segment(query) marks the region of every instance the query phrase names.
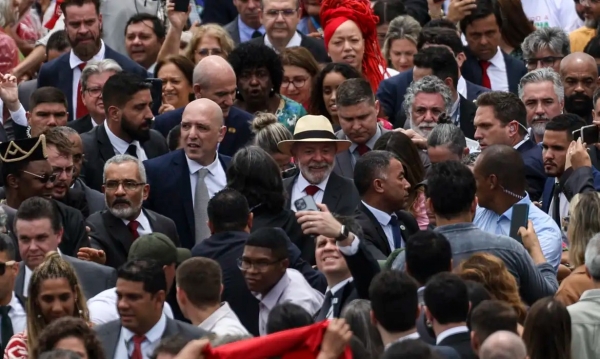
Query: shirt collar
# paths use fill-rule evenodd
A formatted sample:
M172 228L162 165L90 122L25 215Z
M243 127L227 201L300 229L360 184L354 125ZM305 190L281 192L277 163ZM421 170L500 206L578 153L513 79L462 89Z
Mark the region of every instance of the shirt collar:
M300 47L301 45L302 38L300 34L296 31L286 46L286 48L296 47ZM268 33L264 38L264 44L269 47L274 49L275 50L269 39Z
M526 191L525 197L514 204L524 204L531 205L532 202L531 201L527 192ZM509 220L511 220L512 216L512 210L514 205L513 205L501 215L499 216L500 218L504 217Z
M366 142L367 147L372 150L373 149L376 142L381 136L381 129L379 125L377 125L377 127L376 134L370 139ZM352 142L350 147L349 150L351 153L355 153L354 152L358 146L359 145L353 142ZM345 136L348 141L350 139L346 136Z
M438 345L445 339L450 336L457 334L464 333L468 333L469 331L468 327L466 326L460 326L452 328L451 328L444 331L438 335L437 334L436 341L436 345Z
M136 147L139 147L139 143L136 139L130 143L129 143L118 137L112 132L107 124L105 120L104 124L109 140L114 147L118 150L120 154L124 154L127 150L130 145L136 145Z
M326 188L328 180L330 176L329 174L324 180L317 184L313 184L309 183L303 175L301 171L300 172L297 181L298 188L302 191L304 191L305 190L307 186L313 185L317 186L320 190L324 192Z
M201 323L198 327L212 333L212 330L220 320L232 314L235 315L227 302L222 302L220 307Z
M406 340L415 339L419 339L420 337L419 333L416 330L415 332L399 338L397 339L393 342L386 345L385 350L389 349L389 347L396 343L398 343Z
M148 342L153 343L161 340L162 335L166 329L167 319L163 311L159 320L148 332L144 334ZM128 343L130 342L135 334L123 326L122 328L125 342Z
M266 295L262 296L261 294L253 292L253 294L268 310L272 310L278 303L279 299L283 293L287 288L291 282L291 278L288 276L287 271L278 282Z
M141 210L139 216L133 221L137 221L139 224L140 229L144 230L151 231L151 227L149 221L145 215L143 210ZM125 219L122 219L124 223L127 227L130 221Z
M460 95L461 94L458 94L457 99L453 104L451 110L451 115L453 118L455 114L459 108L460 100L461 100Z
M391 218L391 215L373 207L367 204L363 201L362 200L363 205L365 205L377 220L382 226L388 226Z
M265 31L264 26L261 25L261 27L257 29L252 28L247 25L242 21L240 16L238 16L237 19L238 26L240 33L244 34L246 37L251 39L254 32L254 31L258 30L260 32L264 35ZM265 42L266 44L266 39Z
M342 281L330 288L331 287L327 287L326 293L327 291L331 291L332 295L334 295L342 288L348 283L353 281L353 278L351 277Z
M500 69L504 69L506 65L504 61L504 58L501 50L499 46L496 53L489 61L490 63Z
M82 60L77 57L71 49L69 58L69 62L71 69L75 69L79 64L87 62ZM89 61L93 60L100 61L104 59L105 55L105 51L106 49L104 44L102 40L101 41L101 45L99 51L93 56L91 60L87 60Z
M461 95L466 98L468 98L467 93L467 89L466 80L461 76L458 81L457 84L457 92Z
M215 159L211 164L207 166L203 166L197 162L189 158L186 153L186 155L185 155L189 170L190 174L193 174L197 172L201 169L203 168L207 168L210 174L214 174L213 175L217 173L218 168L219 164L220 166L218 154L215 154Z
M522 139L524 140L522 140L514 146L514 149L517 149L527 141L529 140L529 134L528 134Z

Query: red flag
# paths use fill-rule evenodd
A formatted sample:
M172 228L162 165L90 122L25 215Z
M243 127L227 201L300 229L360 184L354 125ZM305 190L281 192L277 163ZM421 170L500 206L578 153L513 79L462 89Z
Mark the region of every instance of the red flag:
M62 14L61 6L60 6L64 0L56 0L54 11L54 12L52 16L47 22L44 26L45 27L50 30L53 29L56 24L56 23Z
M280 332L265 336L245 340L221 346L217 348L211 348L208 346L204 349L203 354L206 359L263 359L275 357L280 357L283 359L316 359L320 351L321 343L330 321L324 321L310 326ZM344 353L338 359L352 359L352 354L349 346L346 346Z

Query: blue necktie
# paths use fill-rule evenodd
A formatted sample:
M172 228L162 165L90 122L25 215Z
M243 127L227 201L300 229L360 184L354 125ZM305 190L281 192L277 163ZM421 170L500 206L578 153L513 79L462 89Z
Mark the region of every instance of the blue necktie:
M399 221L396 215L394 214L393 214L390 219L389 224L391 227L393 236L394 248L391 250L402 248L402 237L399 225Z

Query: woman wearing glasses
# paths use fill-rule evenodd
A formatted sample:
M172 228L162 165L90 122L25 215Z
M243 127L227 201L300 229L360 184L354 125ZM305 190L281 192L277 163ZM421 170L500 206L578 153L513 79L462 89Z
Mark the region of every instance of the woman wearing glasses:
M303 105L306 110L308 110L310 99L312 86L314 77L319 73L319 65L310 52L305 48L301 47L285 48L280 54L281 59L284 69L284 75L280 90L281 94Z
M194 34L185 51L185 56L195 64L196 64L205 57L212 55L220 56L227 59L234 47L234 42L226 30L222 27L216 24L207 24L201 26L194 30Z
M58 252L49 252L44 261L32 273L28 289L29 295L27 303L27 330L13 335L5 348L4 359L29 359L29 353L35 353L40 334L46 326L57 319L69 316L83 319L87 323L89 323L89 314L86 303L80 284L73 268L69 263L62 259Z

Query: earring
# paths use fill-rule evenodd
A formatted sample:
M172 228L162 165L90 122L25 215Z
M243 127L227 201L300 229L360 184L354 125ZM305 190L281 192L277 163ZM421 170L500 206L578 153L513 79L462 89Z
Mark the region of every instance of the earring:
M432 323L431 321L427 319L425 324L427 324L425 325L429 328L432 328Z
M31 126L27 126L26 131L26 136L27 138L31 138Z
M38 314L37 317L39 319L42 317L41 314Z

